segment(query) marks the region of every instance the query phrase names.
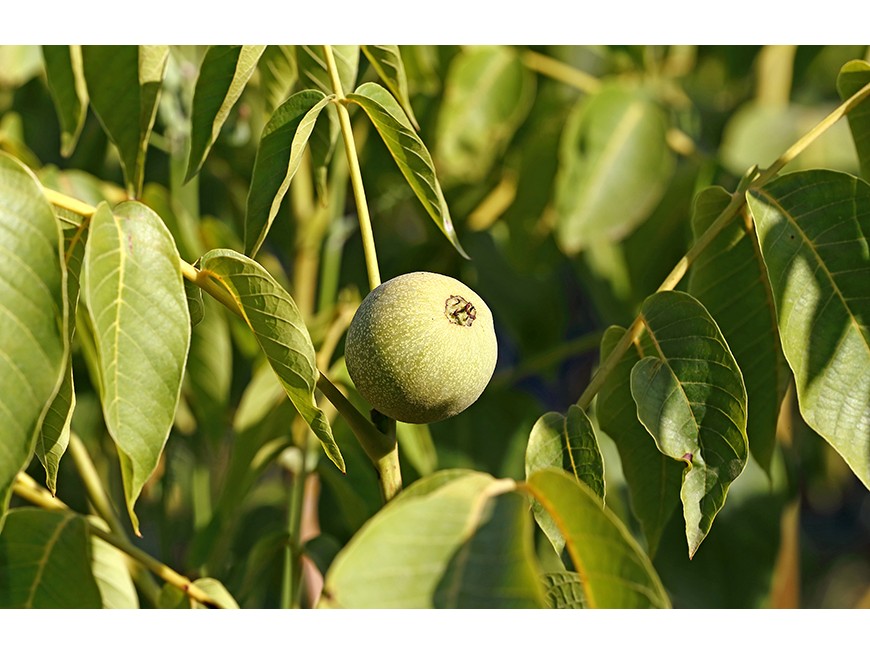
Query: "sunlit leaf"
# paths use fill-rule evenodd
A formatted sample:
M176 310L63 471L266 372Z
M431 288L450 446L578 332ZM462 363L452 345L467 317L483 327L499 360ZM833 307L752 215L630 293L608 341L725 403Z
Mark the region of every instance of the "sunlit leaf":
M291 45L268 45L261 55L257 65L260 76L260 84L265 102L266 113L270 114L289 97L298 78L296 58L296 47Z
M66 284L66 273L63 258L62 236L53 212L33 174L10 156L0 153L0 318L4 327L0 330L0 475L0 526L8 503L12 485L17 473L27 465L34 452L36 438L51 402L60 387L68 355Z
M666 291L650 296L642 305L641 318L654 348L654 354L646 354L631 370L631 393L637 405L637 416L654 438L659 449L673 459L685 461L681 492L690 558L694 554L709 531L715 516L724 504L728 488L745 466L748 454L746 430L746 393L740 370L716 324L702 305L690 295L676 291Z
M436 136L435 158L445 178L445 183L461 183L472 184L482 180L503 153L508 143L529 112L535 96L535 76L525 67L514 49L506 46L489 45L466 48L452 60L445 82L444 99L439 111Z
M222 583L216 579L205 577L195 580L192 584L192 586L206 593L215 601L218 608L229 609L238 609L239 605ZM190 600L194 608L210 608L194 600Z
M90 545L92 560L92 571L100 593L103 608L122 609L134 609L139 608L138 596L131 575L128 565L129 560L125 554L96 536L90 536ZM90 521L103 530L107 530L107 525L100 519L93 517L88 517Z
M556 187L556 236L561 249L568 254L574 254L599 242L620 240L647 218L664 193L674 166L674 158L665 140L667 126L663 112L643 91L619 86L610 86L580 104L570 118L563 133Z
M191 137L190 154L186 176L186 180L191 179L201 168L232 108L239 99L248 81L256 69L258 61L266 46L215 46L208 49L201 65L194 93L191 121Z
M534 472L523 485L551 515L562 531L568 552L582 582L586 606L590 608L665 608L669 606L668 597L650 561L622 523L610 510L602 506L600 499L585 484L581 484L562 470L548 469Z
M866 180L870 180L870 103L866 99L854 108L846 115L860 163L862 177ZM870 82L870 63L862 60L854 60L845 64L842 68L837 79L837 88L842 100L846 99L860 90Z
M437 467L438 456L436 447L427 424L412 424L399 422L396 426L397 437L401 454L408 459L411 464L421 477L433 473Z
M335 93L327 67L323 46L319 45L304 45L296 47L296 53L299 81L304 89L318 89L328 96ZM350 93L354 88L358 74L359 52L359 45L332 45L332 50L343 93Z
M743 220L735 220L718 235L692 265L688 291L698 299L711 314L729 345L742 373L748 397L747 435L751 452L765 471L769 471L775 443L778 414L789 376L782 356L774 306L766 271L754 234ZM731 195L721 188L707 188L696 198L691 225L697 240L729 203Z
M0 87L16 88L21 86L40 73L41 67L40 47L36 45L1 45L0 50Z
M319 374L315 361L315 352L305 323L293 299L260 264L232 250L211 250L200 259L200 268L227 290L256 338L294 406L311 427L329 457L344 472L343 458L336 445L328 420L315 403L314 390Z
M48 87L55 105L61 128L61 154L65 157L70 157L77 143L87 115L88 98L82 63L81 46L71 45L43 45L42 50Z
M72 354L71 349L66 362L62 383L47 412L37 439L35 452L46 471L46 485L52 494L56 493L56 482L59 463L69 444L71 419L75 406L75 394L72 369ZM79 294L80 275L88 231L88 223L64 231L64 256L67 272L67 293L69 318L67 322L67 331L68 347L71 348L76 326L75 318Z
M513 491L514 483L509 480L497 480L483 473L467 472L451 479L439 477L439 484L426 484L425 491L413 492L416 484L409 487L409 497L400 495L371 519L336 557L326 577L322 603L326 607L368 608L536 608L544 605L544 595L533 554L531 525L527 502Z
M280 207L282 201L301 162L303 153L319 115L331 99L319 91L307 90L294 94L275 111L264 129L258 148L247 201L245 224L245 250L251 257L256 254L263 242Z
M870 330L868 324L870 297L867 292L870 267L867 236L870 232L870 186L862 180L840 172L818 170L786 175L747 195L775 301L783 352L794 374L800 411L807 424L833 445L866 487L870 488Z
M415 117L411 106L406 73L399 47L394 45L362 45L361 50L386 86L398 100L415 129L420 130Z
M91 105L108 135L119 151L128 191L133 197L138 197L142 188L146 151L156 115L159 96L169 51L168 46L92 45L82 47L83 68Z
M538 419L531 431L525 455L525 471L527 479L534 471L551 467L563 469L579 481L585 484L604 501L605 490L603 461L593 427L584 411L578 406L572 404L566 415L556 412L548 412ZM558 553L564 548L564 537L548 512L535 501L533 508L536 520Z
M102 603L99 589L91 568L91 555L87 525L84 518L74 513L49 511L32 508L10 510L0 537L0 608L101 608Z
M461 255L467 257L458 240L434 167L431 156L423 143L417 135L404 112L395 99L386 89L374 83L363 83L354 93L347 96L348 100L361 106L373 123L405 178L428 213L451 243Z
M638 419L636 406L631 394L630 379L632 367L645 355L640 344L635 343L623 356L606 379L596 398L596 414L599 425L617 445L623 471L629 489L633 511L641 523L651 557L656 553L663 532L674 511L678 507L683 464L663 455L657 448L653 439ZM605 361L625 332L622 327L612 326L606 330L601 342L600 360Z
M94 329L102 387L102 407L107 427L118 448L126 502L134 528L139 530L134 505L143 486L156 467L174 419L190 340L190 322L177 250L170 234L158 215L139 202L125 202L110 210L106 204L100 205L93 217L85 254L82 290Z

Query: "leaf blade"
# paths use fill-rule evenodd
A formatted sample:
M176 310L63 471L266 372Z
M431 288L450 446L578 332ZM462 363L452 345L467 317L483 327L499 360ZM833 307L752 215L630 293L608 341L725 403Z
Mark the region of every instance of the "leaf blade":
M686 461L681 490L690 559L711 528L715 516L724 504L728 488L745 467L748 454L746 430L746 392L740 370L716 324L702 305L688 294L677 291L666 291L650 296L642 305L641 316L655 348L655 355L643 357L631 370L631 393L637 405L637 416L654 438L660 451L674 459Z
M870 105L866 100L855 107L847 114L847 118L859 160L862 177L866 180L870 180ZM837 89L841 99L845 100L870 82L870 63L860 60L853 60L845 64L841 69L837 79Z
M391 45L361 45L361 50L386 86L398 100L414 128L419 131L419 126L413 112L410 100L407 77L399 46Z
M340 470L344 471L344 460L335 442L330 425L322 410L317 407L314 397L314 391L319 373L315 363L314 348L303 319L292 298L261 265L235 251L218 249L207 253L200 259L200 268L228 291L251 329L291 401L301 415L311 427L329 457Z
M414 130L399 104L387 90L375 83L364 83L353 93L347 96L348 101L359 105L368 115L408 183L432 219L454 247L463 257L468 258L459 241L429 152Z
M316 90L305 90L293 95L275 111L264 129L257 151L251 183L246 205L245 228L245 252L250 256L255 256L263 242L279 209L284 196L302 160L302 156L320 113L331 98Z
M747 196L773 292L784 355L794 375L800 411L806 423L832 445L866 487L870 488L870 332L866 319L870 312L870 299L866 295L866 281L870 276L867 237L870 232L870 185L846 173L819 170L787 174L762 188L750 191Z
M190 339L190 320L177 250L171 236L159 216L143 204L131 201L118 205L112 212L105 203L100 205L93 217L85 252L83 293L94 330L102 381L101 398L106 425L118 448L127 507L134 529L139 530L134 505L144 484L156 468L171 427L179 399Z
M47 411L61 384L68 353L67 325L66 272L63 261L62 237L53 212L34 175L19 162L8 155L0 153L0 299L0 314L4 324L0 334L0 417L4 426L0 436L0 527L7 507L14 478L29 462L35 449L37 436Z
M238 101L247 83L255 71L265 46L215 46L209 47L205 54L195 86L191 122L191 145L185 181L188 181L199 172L232 108Z
M599 499L588 487L579 483L562 470L546 469L534 472L523 486L541 503L559 525L566 540L566 547L580 576L587 605L591 608L665 608L671 606L667 595L651 563L625 527L611 511L601 506Z
M47 82L55 105L61 127L61 156L70 157L79 139L85 120L89 102L82 64L81 46L44 45L42 50Z

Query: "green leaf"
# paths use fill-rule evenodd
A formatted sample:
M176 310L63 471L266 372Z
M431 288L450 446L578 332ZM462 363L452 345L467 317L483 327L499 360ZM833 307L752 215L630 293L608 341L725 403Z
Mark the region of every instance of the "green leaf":
M327 69L323 47L319 45L304 45L295 47L300 84L307 89L318 89L328 96L334 93L331 79ZM359 51L359 45L331 46L342 90L344 94L350 93L354 87L358 73Z
M0 45L0 87L14 89L22 86L31 79L39 74L42 69L40 53L40 47L36 45Z
M191 282L184 280L184 287L191 324L191 328L197 325L204 319L204 310L202 290Z
M658 449L646 429L637 418L637 409L631 394L630 382L631 370L645 354L640 344L636 344L625 353L604 383L596 398L596 415L600 427L617 445L623 471L630 493L632 509L642 525L650 556L654 556L666 526L678 505L683 464L663 455ZM605 332L601 342L600 360L604 362L626 331L622 327L611 326Z
M735 220L716 237L692 265L688 291L701 302L714 319L731 349L743 376L748 398L747 435L751 452L764 470L769 472L776 439L776 428L780 405L790 377L781 352L775 309L765 266L750 226L741 220ZM696 198L692 218L692 227L696 239L707 230L730 201L731 195L719 186L703 190Z
M218 608L227 609L239 609L239 605L222 583L215 579L206 577L195 580L191 585L208 594L216 603ZM191 599L192 608L203 609L209 607Z
M76 404L72 367L72 343L75 332L77 307L79 295L80 275L88 232L86 223L64 232L64 243L67 274L68 321L67 338L69 352L61 385L51 404L43 422L36 444L35 452L46 471L46 485L52 494L56 494L56 482L59 463L69 444L71 419Z
M293 299L260 264L235 251L220 249L208 252L201 259L201 269L227 290L253 333L294 406L310 426L322 444L328 456L340 470L344 471L344 461L335 441L328 421L315 402L314 391L319 374L315 361L315 352L305 323Z
M512 492L515 485L512 480L496 480L485 473L467 472L453 479L439 477L442 483L431 485L424 479L409 487L407 498L404 492L367 522L335 559L326 577L322 604L329 607L360 608L536 608L544 605L544 597L533 552L531 524L525 499ZM414 492L416 484L425 484L425 492Z
M3 326L0 332L0 503L0 527L16 474L27 466L34 452L37 435L50 404L61 384L68 355L66 281L60 228L35 176L19 162L6 154L0 153L0 316Z
M414 130L404 112L393 96L384 88L374 83L363 83L354 93L347 96L348 100L361 106L373 123L405 178L426 210L457 251L464 257L469 258L459 243L435 170L430 154Z
M603 506L605 490L603 461L594 429L585 412L578 405L571 405L566 415L556 412L549 412L540 417L531 430L525 454L525 473L527 478L537 470L553 467L565 470L578 481L587 485L600 499ZM558 553L564 549L564 537L550 515L535 501L533 509L536 520Z
M248 81L256 69L258 61L266 46L212 46L207 50L201 65L194 92L191 122L191 140L190 153L185 181L188 181L199 172L232 108L239 99Z
M96 536L90 536L90 543L92 562L92 571L100 593L103 608L120 609L133 609L140 608L137 593L128 566L128 559L122 552ZM88 520L104 530L108 530L107 525L100 519L90 516Z
M681 491L689 553L692 557L709 531L715 516L724 504L729 485L745 467L748 447L746 432L746 393L740 370L716 324L702 305L690 295L676 291L664 291L651 296L642 305L641 318L654 348L654 354L643 357L631 370L631 393L637 405L637 416L654 438L659 449L673 459L686 461Z
M266 114L270 114L289 97L298 78L298 74L296 58L296 47L291 45L269 45L263 52L257 64L260 78L260 84L264 98Z
M61 129L61 156L70 157L77 143L86 118L88 103L88 97L82 64L82 55L81 46L43 45L42 49L47 83L58 115Z
M396 427L396 433L401 454L408 459L411 464L421 477L431 474L438 468L438 454L428 424L416 424L397 422Z
M119 150L128 192L134 197L141 195L147 146L156 115L161 86L169 51L168 46L99 45L95 46L82 46L83 68L91 105L109 137Z
M509 142L528 114L535 97L535 76L521 61L514 48L494 45L465 48L452 61L445 81L444 96L437 121L435 157L446 183L474 184L483 181L504 152Z
M571 571L546 573L542 578L546 589L546 598L548 607L556 609L576 609L585 608L586 604L583 592L583 583L582 578L577 572Z
M178 254L170 233L158 215L139 202L124 202L112 210L102 203L93 217L85 253L83 294L93 326L102 383L101 398L106 425L118 448L126 502L134 530L139 531L134 505L143 486L156 467L174 419L190 340L190 322Z
M542 504L562 530L571 559L581 579L586 605L590 608L669 608L669 599L651 563L627 529L611 511L601 505L600 498L586 486L578 482L562 470L548 469L534 472L523 486Z
M848 122L859 160L862 177L866 180L870 180L870 103L866 98L863 102L852 109L847 115ZM840 97L844 100L856 93L870 82L870 63L860 60L854 60L845 64L840 71L837 80L837 87Z
M394 45L362 45L360 48L390 92L396 97L415 129L419 131L419 126L413 112L411 104L406 73L399 47Z
M257 151L247 203L245 222L245 251L251 256L256 255L268 232L292 180L300 165L305 148L320 113L329 102L331 98L318 91L308 90L294 94L275 111L264 129Z
M0 608L100 608L102 603L99 589L92 572L87 524L84 518L73 513L49 511L32 508L10 510L0 537Z
M644 221L664 194L674 166L674 158L666 143L667 124L662 110L641 90L610 85L594 96L582 102L571 116L563 134L556 186L556 237L561 249L570 256L601 242L620 240Z
M747 194L747 201L754 220L775 301L783 352L794 374L800 411L806 423L833 446L864 484L870 489L870 334L868 329L870 264L867 236L870 232L870 184L841 172L818 170L787 175Z

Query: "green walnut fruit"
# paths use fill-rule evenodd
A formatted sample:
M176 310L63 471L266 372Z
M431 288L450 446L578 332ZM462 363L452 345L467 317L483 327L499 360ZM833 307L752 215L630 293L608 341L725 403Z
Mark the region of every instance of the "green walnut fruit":
M492 376L497 358L497 344L490 310L481 298L464 284L450 277L428 272L414 272L391 279L374 289L362 302L348 330L345 349L347 369L359 393L378 411L388 417L407 423L428 423L440 421L460 413L478 399Z

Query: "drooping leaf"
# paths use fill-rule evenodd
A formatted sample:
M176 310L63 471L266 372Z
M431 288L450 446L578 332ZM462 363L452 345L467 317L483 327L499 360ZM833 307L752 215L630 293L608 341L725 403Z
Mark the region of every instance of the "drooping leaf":
M72 369L72 354L71 349L76 323L75 319L79 294L80 275L88 232L86 223L64 232L64 256L67 272L67 293L69 318L67 322L67 339L70 352L67 357L62 383L45 416L36 444L36 453L46 471L46 485L52 494L56 494L56 482L59 463L69 444L71 419L75 406L75 394Z
M386 86L397 99L404 110L415 129L419 131L419 126L413 112L411 104L406 73L399 46L391 45L361 45L361 50Z
M794 374L800 411L807 424L829 442L866 486L870 489L870 331L867 320L870 315L868 235L870 231L870 184L844 173L818 170L786 175L760 189L751 190L747 196L773 292L783 352Z
M322 444L327 454L340 470L344 471L343 458L335 443L329 423L321 410L315 405L314 392L319 373L315 363L315 352L305 323L293 299L260 264L235 251L218 249L208 252L200 260L201 270L207 273L229 293L254 335L294 406L310 426Z
M421 477L432 474L437 468L438 454L428 424L412 424L399 422L396 426L397 438L401 454L408 459L411 464Z
M189 180L199 172L232 108L239 99L246 85L256 68L265 46L216 46L209 46L201 65L194 93L191 121L191 141L190 152L185 180Z
M190 315L191 327L195 327L204 319L204 310L202 290L191 282L184 280L184 286L189 313Z
M546 592L547 604L549 608L560 609L576 609L585 608L586 604L584 599L582 578L577 572L571 571L548 573L543 576Z
M307 143L320 113L331 99L319 91L305 90L293 95L275 111L264 129L257 152L247 202L245 224L245 251L251 256L256 255L268 232L292 180L299 167Z
M859 160L862 177L866 180L870 180L870 103L866 99L862 103L853 108L847 115L848 122ZM840 97L844 100L856 93L870 82L870 63L862 60L854 60L845 64L840 71L837 81L837 87Z
M722 231L692 265L688 291L701 302L715 320L731 349L743 376L748 398L747 435L751 452L764 470L769 472L774 449L779 408L787 385L788 376L780 345L774 304L767 277L767 272L750 225L738 218ZM696 239L708 228L730 201L730 194L720 187L707 188L696 197L691 225Z
M590 608L669 608L668 597L650 561L626 528L610 510L602 506L599 498L586 486L578 482L562 470L547 469L534 472L523 485L551 515L562 531L569 554L582 583L586 606Z
M329 199L327 185L329 174L329 167L334 154L340 133L340 126L336 108L333 104L329 103L322 112L309 138L310 152L316 192L321 201L328 203Z
M99 589L91 568L91 557L87 524L84 518L74 513L50 511L33 508L22 508L9 511L0 539L0 608L100 608L102 603Z
M327 67L323 46L319 45L303 45L296 47L296 53L298 72L300 84L307 89L318 89L328 96L335 93ZM343 94L349 94L354 88L358 72L359 54L359 45L331 46Z
M525 471L527 479L534 471L551 467L562 469L572 475L576 480L585 484L604 502L605 487L603 461L594 429L585 412L578 405L572 405L566 415L556 412L548 412L538 419L531 431L525 455ZM558 553L564 548L564 537L552 517L535 501L533 509L536 520Z
M535 75L523 65L516 51L507 46L487 45L464 49L452 60L445 82L444 99L439 111L436 135L435 157L446 183L463 183L472 184L482 181L528 114L535 96Z
M139 202L124 202L112 210L102 203L93 217L85 253L83 294L93 326L102 383L101 396L104 417L110 434L118 447L126 502L134 529L139 530L134 505L143 486L156 467L174 419L190 341L190 322L177 250L169 232L158 215Z
M90 536L90 545L92 560L91 565L94 578L99 589L103 608L120 609L135 609L139 608L138 596L128 566L128 559L122 552L96 536ZM92 516L87 519L103 530L107 530L107 525L101 520Z
M59 119L61 130L61 156L70 157L77 143L86 118L88 103L88 97L82 64L81 46L43 45L42 50L47 82Z
M664 291L651 296L642 305L641 318L654 348L654 354L645 356L631 370L631 393L637 405L637 416L656 441L658 448L673 459L685 461L681 492L690 558L694 554L709 531L715 516L724 504L728 488L745 466L748 454L746 430L746 393L740 370L718 327L704 307L690 295L676 291Z
M666 123L662 110L640 90L611 86L582 102L570 119L563 134L556 186L556 235L560 248L567 254L575 254L599 242L620 240L640 224L651 212L664 193L674 166L674 158L665 141Z
M404 112L392 95L380 85L373 83L364 83L353 93L347 96L348 100L362 107L371 120L406 179L425 209L454 247L462 256L467 257L458 240L435 170L431 156L423 143L417 135Z
M119 151L128 191L133 197L139 197L142 188L146 151L156 114L163 76L168 58L169 48L164 46L93 45L82 47L83 69L91 105L108 135Z
M544 605L544 595L533 554L531 524L526 503L522 497L511 492L516 485L510 480L496 480L485 473L467 472L454 478L439 476L439 483L432 485L425 478L410 487L408 498L401 494L371 519L336 557L326 577L322 605L329 607L426 608L446 607L461 608L536 608ZM416 484L425 484L425 490L414 492Z
M635 343L623 356L607 378L596 398L596 414L599 425L617 445L623 471L629 489L633 511L641 523L651 557L655 554L664 529L678 505L683 465L662 454L647 431L637 418L637 409L631 394L630 381L632 367L645 355L640 344ZM601 342L600 360L605 361L625 332L622 327L612 326L606 330Z
M265 102L266 113L270 114L289 97L298 78L296 58L296 47L291 45L267 45L261 56L257 65L260 77L260 83Z
M33 174L16 160L0 152L0 320L4 326L0 330L0 467L0 528L16 475L29 463L34 451L36 438L49 407L61 384L68 355L66 284L66 272L63 260L62 236L53 212Z

